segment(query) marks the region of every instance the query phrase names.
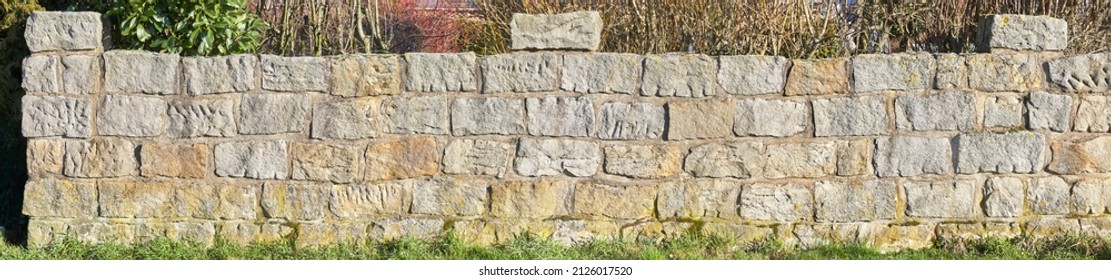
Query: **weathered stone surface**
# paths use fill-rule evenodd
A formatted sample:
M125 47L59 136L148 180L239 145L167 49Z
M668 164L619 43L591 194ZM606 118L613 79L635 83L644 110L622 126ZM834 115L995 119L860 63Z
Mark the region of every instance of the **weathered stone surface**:
M302 248L332 244L349 244L363 242L369 238L367 224L363 223L338 223L327 222L323 223L310 223L298 224L298 230L295 242L297 247Z
M663 106L646 103L606 103L602 105L601 121L601 128L598 132L598 137L604 139L620 139L624 140L647 139L661 139L664 133L666 111Z
M633 178L663 178L672 176L681 172L682 154L676 146L656 145L617 145L605 147L605 164L604 169L606 173Z
M1025 199L1025 184L1021 178L1009 177L990 177L985 184L984 191L984 201L983 205L985 213L988 217L1006 217L1008 218L1019 217L1023 215L1023 207Z
M111 180L98 182L98 201L100 205L99 216L113 218L169 218L175 216L174 188L170 183L164 182Z
M1070 235L1075 235L1080 233L1081 229L1079 221L1076 219L1053 217L1042 217L1025 222L1025 228L1023 233L1028 236L1049 237L1058 237Z
M60 136L80 138L88 138L91 134L90 120L92 113L92 109L87 99L57 96L42 96L26 95L21 98L22 110L21 128L23 137L39 137Z
M172 184L173 198L173 212L176 217L207 219L240 220L252 220L257 218L256 208L258 204L258 197L259 185L217 184L212 184L200 182L186 182Z
M807 107L805 103L783 100L753 99L743 99L737 101L733 129L737 136L769 136L782 137L791 136L803 132L809 122Z
M97 131L99 135L142 137L160 136L166 124L167 103L160 98L152 97L113 95L106 95L97 109Z
M983 51L1002 49L1015 50L1046 51L1062 51L1068 46L1068 25L1066 21L1048 16L1038 16L1007 14L1001 15L990 15L981 20L977 41L979 49Z
M101 83L101 77L102 67L99 56L73 55L68 56L63 56L61 60L62 64L62 92L73 94L90 94L99 92L99 87Z
M473 53L465 53L444 54L430 53L405 53L404 57L407 64L406 75L406 90L422 92L472 92L477 90L476 70L477 66L477 56Z
M809 221L813 216L813 198L808 187L792 183L778 184L756 183L757 184L746 185L742 188L740 196L740 214L742 218L761 221L788 222Z
M964 89L968 88L968 68L963 55L951 54L936 54L937 71L934 82L937 89Z
M207 144L171 144L147 143L140 146L140 175L147 177L161 176L168 177L195 178L204 178L209 174L211 151Z
M413 198L412 194L414 181L406 180L372 184L342 185L332 185L328 197L328 212L341 219L349 219L364 218L385 215L398 215L407 214L411 207Z
M39 248L55 243L63 241L67 236L70 227L68 223L54 219L44 218L37 218L33 217L29 219L27 226L27 243L28 247Z
M71 218L92 217L97 216L97 194L96 185L91 181L58 180L52 179L45 179L28 181L24 188L24 192L22 213L34 217L67 217Z
M735 104L718 101L684 101L680 102L671 102L666 105L668 125L667 140L699 139L722 138L732 136L728 128L733 126Z
M739 95L753 95L776 94L783 92L786 82L788 69L791 69L791 61L787 58L775 56L741 55L733 56L719 56L719 69L717 75L717 81L727 93Z
M836 162L836 174L840 176L847 176L868 175L873 174L872 168L873 152L873 148L869 139L859 139L855 140L837 141Z
M967 92L944 92L925 95L904 95L897 98L895 104L896 123L899 130L927 131L932 130L952 130L969 131L974 125L975 98L973 93Z
M839 94L848 93L849 69L849 60L846 58L836 58L832 59L812 60L793 60L792 65L785 88L785 92L787 96L800 95L816 95Z
M1052 60L1047 63L1047 72L1050 83L1058 87L1068 91L1083 93L1096 92L1105 92L1111 89L1111 55L1104 53L1098 53L1096 54L1089 54L1066 57Z
M197 95L240 92L244 92L254 89L259 77L257 73L258 59L255 55L233 55L231 56L205 57L186 57L182 59L185 89L189 95Z
M587 182L575 186L574 203L574 212L579 215L617 219L634 219L654 216L653 210L657 192L657 186L614 186L591 182Z
M287 163L288 153L288 144L286 140L276 140L270 141L257 140L253 141L228 142L217 144L214 148L216 172L217 176L226 177L264 179L286 179L288 175Z
M167 54L128 50L114 50L103 53L105 68L105 89L107 93L140 93L162 95L169 95L178 94L178 80L180 73L180 57L176 54Z
M886 98L881 96L821 99L812 101L815 126L815 135L819 137L830 136L857 136L882 135L887 133L889 116L886 107Z
M695 177L706 177L721 178L725 177L742 178L758 177L762 172L765 160L765 146L759 142L733 142L718 144L707 144L693 147L685 159L684 169Z
M329 66L327 59L320 57L284 57L272 55L261 55L262 88L266 90L288 92L301 92L305 91L324 92L328 90Z
M443 135L450 134L450 117L451 111L448 98L437 96L411 96L409 97L392 98L384 100L381 109L385 130L394 134L434 134Z
M316 144L294 143L291 150L292 166L292 178L298 180L330 181L336 183L351 183L356 179L360 168L362 146L335 144Z
M483 93L527 92L555 91L558 87L558 76L562 67L562 61L560 56L552 54L523 53L525 54L503 54L486 56L482 62L483 80Z
M1079 104L1073 128L1074 131L1083 132L1111 132L1111 107L1106 96L1080 96Z
M898 91L911 91L925 89L929 87L934 74L935 64L933 56L927 53L919 54L866 54L858 55L852 58L852 70L854 83L853 88L855 92L872 92L889 90Z
M58 74L59 63L58 57L49 55L36 55L23 58L22 69L23 76L22 79L22 87L26 92L49 93L57 93L61 90L62 84Z
M576 177L588 177L596 174L601 160L599 143L575 140L551 139L531 139L523 138L519 141L515 163L515 168L518 174L531 177L564 175Z
M65 141L48 139L28 139L27 144L26 157L28 174L30 178L45 177L52 174L61 174L62 172Z
M514 145L507 143L497 141L470 139L458 139L451 142L445 150L443 159L444 172L450 174L490 175L500 178L504 177L509 166L509 162L514 152Z
M63 165L63 174L70 177L87 178L117 177L138 175L138 164L136 158L136 147L132 142L123 139L97 138L87 141L66 141Z
M418 138L399 139L373 143L367 149L365 155L366 156L364 178L369 181L393 179L411 178L432 175L438 171L441 157L441 146L431 137L416 137Z
M532 14L514 13L509 25L513 50L580 50L593 51L599 49L602 26L602 20L598 11L580 11L571 13L551 14Z
M983 172L1006 173L1034 173L1042 170L1045 165L1045 156L1046 142L1045 135L1028 132L1013 132L1009 133L989 133L961 134L957 136L956 154L957 158L957 172L963 174L969 174Z
M1092 218L1079 219L1081 229L1081 233L1090 236L1099 236L1104 237L1111 236L1111 217L1096 217Z
M264 214L268 218L275 218L296 221L318 220L324 217L325 211L329 197L330 188L326 185L311 183L270 182L263 185L263 190L260 203Z
M261 134L276 134L301 132L305 126L305 116L308 112L308 98L302 94L245 94L241 98L238 128L240 134L254 135Z
M1072 213L1082 215L1096 215L1108 213L1111 209L1111 184L1111 180L1089 179L1084 179L1076 182L1071 191L1071 205Z
M836 170L836 142L810 142L808 143L791 143L766 145L766 156L767 160L763 172L765 178L775 179L786 178L814 178L834 174Z
M1068 214L1070 209L1070 184L1060 177L1043 177L1039 178L1030 178L1029 198L1031 201L1031 209L1035 214L1048 215L1061 215Z
M564 66L560 89L567 91L585 93L602 93L633 94L637 92L643 69L642 65L643 57L635 54L619 53L597 53L575 54L563 54Z
M412 188L413 198L411 213L418 214L445 216L479 216L485 214L489 198L488 193L489 184L478 181L462 181L448 178L416 182Z
M984 116L983 123L985 127L1022 127L1024 121L1023 116L1023 102L1021 96L1011 95L1002 95L1000 96L992 96L986 97L984 111Z
M640 93L644 96L653 96L698 97L715 96L717 64L711 57L700 54L684 54L672 53L660 55L646 55L644 61L644 71Z
M1100 173L1111 171L1111 137L1097 137L1095 138L1056 142L1052 143L1053 158L1048 167L1049 171L1059 174L1075 174Z
M229 98L205 99L189 98L170 102L168 111L169 119L169 126L166 133L171 137L178 138L203 137L223 137L234 136L237 130L234 115L234 100Z
M392 95L400 93L400 86L401 74L400 59L398 55L347 55L330 58L332 78L332 82L330 94L345 97Z
M489 97L485 98L457 98L452 102L451 113L451 121L452 133L457 136L470 135L497 134L504 135L522 134L526 133L525 114L525 108L523 100L497 97Z
M977 216L977 193L978 189L976 181L968 179L953 179L955 180L917 181L907 181L902 183L906 197L906 214L911 217L926 218L971 218Z
M1035 92L1030 94L1026 104L1028 113L1029 124L1029 128L1034 129L1047 129L1058 132L1064 132L1069 130L1069 125L1070 113L1072 106L1072 97L1067 95L1061 95L1051 94L1044 92Z
M379 240L393 240L405 237L410 238L429 238L440 234L444 226L444 221L433 219L389 219L387 220L377 221L368 227L368 234L369 238Z
M24 35L29 51L34 52L66 50L72 51L77 50L90 50L102 48L102 22L99 13L91 12L57 12L35 11L27 19L26 29Z
M590 99L586 97L558 97L550 96L542 99L538 98L526 98L526 106L529 134L536 136L592 136L595 132L594 107Z
M491 202L490 214L496 217L513 217L540 218L558 216L566 216L571 214L574 200L575 186L573 181L561 180L540 179L527 181L512 181L495 184L490 188Z
M969 84L972 89L983 91L994 92L1008 91L1013 92L1022 92L1040 88L1045 76L1036 56L1019 54L1010 55L1004 54L976 54L965 57L969 70Z
M741 190L741 185L738 181L726 180L700 179L690 179L686 180L669 180L662 183L659 187L659 193L655 203L660 219L675 218L697 218L701 217L718 218L736 218L738 211L738 202Z
M814 188L816 201L816 216L818 222L833 222L837 223L850 222L861 222L881 220L890 220L895 218L896 211L897 189L894 180L873 179L864 181L852 179L833 180L817 181Z
M878 177L894 177L898 176L907 177L925 174L952 174L952 155L950 138L938 138L907 136L897 136L889 138L876 138L876 145L875 162Z
M315 104L312 115L311 136L316 139L364 139L378 136L378 99L360 98L359 99L341 100Z

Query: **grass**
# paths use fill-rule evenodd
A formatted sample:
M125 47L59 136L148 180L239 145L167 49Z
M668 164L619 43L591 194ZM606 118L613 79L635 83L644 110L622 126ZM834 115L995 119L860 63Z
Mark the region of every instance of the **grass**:
M774 240L745 243L717 236L689 235L657 242L598 241L572 246L560 245L547 240L527 237L492 246L480 246L463 242L449 235L430 240L401 239L395 241L299 248L291 241L252 245L237 245L220 242L210 246L187 242L157 240L137 245L102 244L96 245L67 241L44 248L28 248L12 245L0 245L0 260L46 260L65 259L88 260L143 260L154 259L179 260L278 259L285 260L328 259L472 260L603 259L666 260L670 259L787 260L797 259L808 260L846 259L851 260L975 260L983 259L1026 260L1054 259L1075 260L1111 259L1111 240L1081 236L1067 236L1049 239L1015 238L1011 239L991 238L968 241L941 242L933 247L885 254L858 244L836 244L801 250L789 249Z

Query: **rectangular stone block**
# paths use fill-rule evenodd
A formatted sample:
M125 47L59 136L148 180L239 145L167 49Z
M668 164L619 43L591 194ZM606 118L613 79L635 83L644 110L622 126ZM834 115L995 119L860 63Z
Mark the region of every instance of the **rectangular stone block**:
M179 78L181 72L180 68L180 57L176 54L168 54L129 50L112 50L104 53L103 57L105 65L105 89L107 93L139 93L161 95L169 95L178 94Z
M873 174L872 163L874 156L871 140L867 139L859 139L855 140L836 141L836 145L837 149L836 154L836 174L839 176L847 176L868 175Z
M670 102L666 104L668 125L666 140L706 139L723 138L732 136L730 129L733 125L735 104L713 100L705 101L688 101Z
M262 88L266 90L284 92L326 92L329 85L329 65L327 59L320 57L284 57L272 55L261 55Z
M635 54L619 53L589 53L579 54L569 53L563 55L564 70L562 74L560 89L571 92L592 93L636 94L643 70L643 57Z
M176 217L204 219L237 220L255 220L257 216L258 195L259 185L218 184L188 181L190 182L176 182L173 186L173 212Z
M315 139L360 139L377 137L379 116L378 111L379 104L377 99L359 98L333 101L315 104L312 115L311 137Z
M400 57L396 55L344 55L330 58L332 78L332 82L330 94L345 97L392 95L400 93L401 68Z
M766 162L763 172L765 178L775 179L788 178L814 178L834 174L836 170L836 142L810 142L808 143L790 143L766 145Z
M664 106L647 103L606 103L601 106L600 129L597 137L604 139L619 139L624 140L647 139L662 139L664 133L665 119L666 112Z
M1024 123L1022 96L1012 95L1002 95L1000 96L992 96L986 97L984 108L984 116L983 123L985 127L1022 127Z
M318 246L323 246L331 244L357 244L366 240L370 239L367 227L369 226L364 223L344 223L323 222L319 223L307 223L298 225L298 230L295 242L296 247L301 248L306 248Z
M948 181L906 181L902 183L906 197L906 212L907 216L919 218L975 218L978 214L977 184L975 180L967 179L956 179Z
M28 139L26 152L27 168L28 175L32 178L39 178L62 173L65 142L64 140L44 139Z
M140 164L140 174L145 177L156 177L205 178L210 172L211 161L210 159L212 152L206 144L173 144L147 143L141 145L139 154Z
M227 142L216 144L214 149L216 174L221 177L266 179L286 179L288 175L288 142L284 140L254 140L250 141Z
M61 79L59 77L59 60L57 56L47 55L33 55L23 59L22 66L22 81L21 86L26 92L39 93L56 93L60 92L62 85Z
M560 180L539 179L526 181L510 181L492 185L490 189L491 203L490 214L495 217L504 218L541 218L572 215L575 190L574 181Z
M812 194L807 187L795 183L777 184L757 183L743 186L740 196L740 210L739 214L742 218L753 220L785 223L807 221L811 220L814 215L814 206Z
M255 55L232 55L230 56L206 57L186 57L182 59L185 89L189 95L200 95L239 92L246 92L254 89L259 77L257 73L258 59Z
M1046 215L1064 215L1070 213L1070 194L1071 188L1070 184L1060 177L1053 176L1047 177L1031 178L1028 194L1031 204L1031 209L1035 214Z
M1083 138L1060 141L1052 143L1052 161L1049 163L1048 170L1058 174L1074 174L1103 173L1111 171L1111 137L1104 136L1087 139Z
M644 71L640 93L644 96L706 97L716 95L715 91L717 87L716 81L717 69L717 62L709 56L698 54L687 54L671 53L660 55L646 55L644 61Z
M786 82L788 69L793 65L789 59L779 56L735 55L733 56L718 56L719 66L717 77L717 81L726 92L730 94L748 96L753 95L778 94L783 92Z
M822 99L812 101L815 126L815 135L819 137L830 136L858 136L887 135L889 114L886 108L887 101L885 97L879 96L867 96L865 97L857 97Z
M241 97L238 128L240 134L251 135L277 134L288 133L299 133L304 129L306 116L309 110L308 99L305 94L246 94Z
M433 175L438 172L442 155L441 146L431 137L419 137L413 138L390 140L372 143L368 147L365 154L366 159L364 177L368 181L410 178Z
M28 17L24 35L28 48L32 52L55 51L68 51L91 50L102 48L102 34L103 28L100 14L93 12L81 12L35 11Z
M1050 84L1066 91L1079 93L1106 92L1111 90L1111 55L1104 53L1097 53L1095 54L1088 54L1065 57L1051 60L1046 64L1046 68Z
M333 185L330 190L328 198L328 210L332 215L342 219L349 219L366 218L384 215L402 215L408 213L413 201L412 193L414 182L410 180L396 181L368 184L344 185Z
M389 219L376 221L367 228L369 238L377 240L395 240L401 238L407 238L427 239L431 237L439 235L444 227L444 221L436 219L417 219L411 218L399 219Z
M965 57L969 70L969 84L972 89L991 92L1023 92L1041 88L1045 75L1036 55L1020 54L975 54Z
M102 100L97 111L97 131L99 135L139 137L151 137L161 135L166 123L167 103L159 97L153 97L114 95L106 95Z
M878 177L908 177L926 174L953 174L951 143L949 138L937 137L898 136L889 138L876 138L875 163Z
M595 175L601 162L600 148L598 143L575 140L553 139L534 139L522 138L518 143L515 164L515 169L519 175L531 177L565 175L575 177L587 177Z
M987 181L984 187L984 199L983 206L985 213L988 217L998 217L1011 218L1023 216L1023 211L1025 199L1025 184L1023 179L1012 177L990 177Z
M660 219L677 218L699 218L704 217L729 219L736 218L738 213L738 205L741 189L741 183L731 180L695 179L687 180L670 180L662 183L659 187L659 192L656 202L657 211Z
M445 150L443 158L444 172L450 174L488 175L500 178L504 177L509 167L509 163L514 151L514 144L496 141L472 139L456 139L449 144Z
M1023 51L1064 51L1068 44L1068 26L1067 21L1047 16L1038 16L1007 14L988 15L981 20L977 40L978 48L982 51L994 51L1000 49Z
M574 203L574 211L576 215L616 219L634 219L654 216L654 204L657 194L657 186L616 186L590 182L586 182L575 186Z
M594 123L594 106L590 99L585 97L558 97L551 96L543 98L526 98L526 108L529 134L535 136L578 136L585 137L594 135L596 129Z
M1111 106L1108 106L1108 98L1105 96L1080 96L1079 104L1073 128L1074 131L1083 132L1107 132L1111 131Z
M394 134L430 134L445 135L450 134L450 117L451 111L448 98L439 96L409 96L384 99L381 109L385 130Z
M968 89L968 67L966 64L965 57L959 54L936 54L935 57L937 65L937 71L934 82L937 89Z
M927 131L932 130L952 130L967 131L972 129L974 125L975 95L970 92L942 92L925 95L904 95L897 98L895 104L896 123L899 130Z
M802 95L818 95L841 94L848 92L850 72L848 58L834 58L832 59L810 60L793 60L792 65L785 88L785 92L787 96Z
M853 88L855 92L900 91L912 91L926 89L930 86L936 66L933 56L927 53L919 54L865 54L854 56L852 60Z
M88 138L91 134L91 126L90 121L92 113L92 108L88 99L58 96L44 96L24 95L21 100L22 109L21 128L23 137L38 137L61 136L76 138Z
M92 181L43 179L44 180L31 180L27 182L23 196L22 214L34 217L52 217L85 218L96 217L98 209L96 184Z
M814 188L816 201L816 217L818 222L831 222L835 223L856 222L873 222L879 220L893 220L896 216L897 189L894 180L873 179L864 181L843 179L844 180L829 180L817 181Z
M764 136L785 137L799 134L805 130L809 122L808 107L805 103L786 100L754 99L743 99L736 102L735 116L733 129L735 134L739 136Z
M1071 191L1071 212L1075 214L1084 215L1099 215L1111 212L1111 184L1111 180L1101 179L1084 179L1076 182Z
M406 65L406 90L417 92L472 92L477 90L477 80L476 76L477 62L477 57L473 52L461 53L440 54L434 53L408 53L404 54Z
M1072 106L1072 96L1052 94L1038 91L1030 94L1026 104L1030 129L1046 129L1058 132L1065 132L1069 130L1070 113Z
M525 54L503 54L486 56L482 63L483 93L532 92L554 91L559 87L558 80L562 65L562 57L554 54L523 53Z
M294 143L291 150L292 172L292 178L296 180L308 180L341 183L351 183L357 178L360 167L362 146L335 144L318 144Z
M413 186L413 202L411 210L413 214L444 216L480 216L486 213L486 206L489 200L488 193L489 184L479 181L464 181L448 178L415 182Z
M983 172L1002 173L1035 173L1045 168L1045 158L1046 142L1045 135L1027 132L1012 132L1010 133L988 133L962 134L957 136L957 171L961 174L970 174Z
M725 177L742 178L758 177L762 173L766 158L764 145L759 142L732 142L717 144L708 144L692 147L684 162L684 167L686 171L696 177L704 177L721 178Z
M264 214L268 218L284 219L290 221L304 221L319 220L324 217L325 209L328 205L330 189L328 185L313 183L271 182L264 184L260 203Z
M604 148L605 158L604 171L609 174L642 179L671 177L681 172L682 154L678 147L663 145L615 145Z
M99 56L75 55L63 56L61 60L61 70L62 92L72 94L91 94L100 92L100 88L102 77L102 71L103 67Z
M571 13L549 14L532 14L514 13L509 24L512 46L512 50L580 50L593 51L599 49L601 33L603 25L601 15L596 11L580 11Z
M134 176L139 174L136 152L136 146L128 140L107 138L97 138L87 141L66 141L63 162L63 174L70 177L85 178L100 178Z
M205 99L195 98L187 98L185 99L170 101L168 110L169 122L167 133L170 137L177 138L208 137L225 137L236 136L236 130L234 99L228 98Z
M457 98L452 102L451 113L452 133L457 136L474 135L486 135L490 134L505 135L524 134L526 130L525 118L526 112L523 100L497 97L486 97L482 98Z
M170 182L111 180L98 182L97 187L99 207L99 216L110 218L170 218L175 216L174 188Z

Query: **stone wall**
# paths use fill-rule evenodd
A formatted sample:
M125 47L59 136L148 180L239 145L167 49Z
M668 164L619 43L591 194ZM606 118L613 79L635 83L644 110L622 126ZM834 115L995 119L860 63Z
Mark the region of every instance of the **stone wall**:
M450 230L464 240L487 243L504 241L526 232L568 243L598 238L653 239L697 231L733 235L748 241L775 236L789 244L808 246L830 241L860 241L884 250L924 246L943 238L1111 232L1111 54L1061 56L1067 37L1063 21L1044 17L994 16L983 37L990 53L869 55L821 60L793 60L780 57L594 53L601 22L593 13L514 17L514 53L481 57L471 53L286 57L267 55L193 57L103 48L97 13L36 13L29 19L27 36L33 55L24 61L23 134L29 138L25 214L30 215L29 244L42 245L68 238L91 242L138 242L161 236L201 241L264 242L290 238L303 245L438 235Z

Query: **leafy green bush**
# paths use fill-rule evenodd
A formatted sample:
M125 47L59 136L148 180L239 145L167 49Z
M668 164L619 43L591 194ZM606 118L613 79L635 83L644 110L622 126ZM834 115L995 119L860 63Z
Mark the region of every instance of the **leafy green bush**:
M141 49L187 55L218 55L256 52L261 38L261 32L267 25L247 9L247 0L111 0L104 4L109 4L104 12L113 22L113 34L117 49Z

